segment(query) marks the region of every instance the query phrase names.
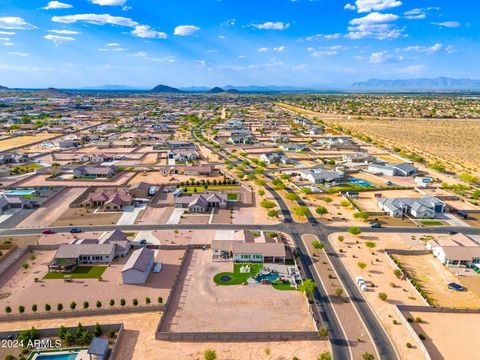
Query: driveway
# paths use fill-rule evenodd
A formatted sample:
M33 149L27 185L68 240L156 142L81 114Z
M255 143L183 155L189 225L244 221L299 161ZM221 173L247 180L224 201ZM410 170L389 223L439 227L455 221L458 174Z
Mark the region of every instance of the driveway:
M178 224L180 221L182 215L184 214L185 210L186 209L179 208L175 208L170 216L170 217L167 222L167 224Z
M118 219L117 225L130 225L134 224L136 219L140 212L146 208L146 204L142 203L141 205L137 207L131 206L125 207L122 215L119 220Z
M9 209L3 212L0 216L0 224L2 223L8 219L22 209L18 208L14 208L16 209Z

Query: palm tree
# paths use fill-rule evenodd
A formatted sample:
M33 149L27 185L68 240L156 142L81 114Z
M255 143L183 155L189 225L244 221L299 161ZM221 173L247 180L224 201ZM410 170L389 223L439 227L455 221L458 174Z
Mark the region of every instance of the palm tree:
M305 293L305 295L310 299L316 287L316 285L314 281L310 279L306 279L299 287L299 290Z

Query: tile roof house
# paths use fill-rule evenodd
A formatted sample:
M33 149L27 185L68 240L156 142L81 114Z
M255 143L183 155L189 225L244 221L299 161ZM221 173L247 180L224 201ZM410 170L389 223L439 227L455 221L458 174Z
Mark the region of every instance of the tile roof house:
M426 247L427 249L432 250L433 255L443 264L447 266L471 266L475 264L480 264L480 244L472 239L463 234L459 233L451 236L447 239L443 239L431 240L427 242Z
M122 210L124 207L133 205L133 198L128 193L124 192L120 192L109 190L104 191L98 191L90 193L86 199L80 203L82 207L93 208L97 208L101 207L105 210Z
M134 251L129 258L122 269L122 282L125 284L142 284L146 282L155 262L154 257L154 251L145 247L143 247Z
M74 176L78 178L108 178L112 177L118 173L118 169L115 165L107 166L96 165L94 166L87 166L83 165L85 166L80 166L74 169Z
M300 177L314 184L333 184L340 180L344 177L344 173L340 171L327 170L323 169L312 169L308 170L304 170L299 173Z
M379 198L377 201L377 205L382 211L386 212L393 217L400 217L409 215L418 218L426 218L433 219L439 214L444 213L445 209L445 203L434 197L426 195L420 198Z
M366 153L360 152L356 152L354 153L346 154L342 155L342 160L346 162L347 163L363 163L365 164L370 163L375 161L376 159L375 157Z
M92 243L87 240L84 244L83 242L72 244L61 244L57 250L52 261L48 265L49 271L58 271L67 272L72 271L80 264L111 263L115 256L115 244L106 244Z
M275 241L275 240L264 235L255 238L249 231L244 230L242 231L237 231L231 239L225 240L212 240L212 252L213 260L230 260L236 262L267 262L276 263L274 262L284 263L287 255L284 243Z
M204 192L201 194L196 194L192 195L182 196L175 197L175 207L188 209L189 212L202 213L207 211L212 208L219 208L224 209L228 206L227 195L219 193L211 192Z
M140 182L130 186L128 190L129 195L135 198L147 198L155 194L156 190L155 186L149 183L145 182Z

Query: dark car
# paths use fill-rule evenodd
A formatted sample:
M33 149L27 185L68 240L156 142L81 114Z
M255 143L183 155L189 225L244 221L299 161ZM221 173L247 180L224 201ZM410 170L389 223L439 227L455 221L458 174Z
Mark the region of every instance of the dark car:
M383 226L379 223L372 223L371 226L373 228L380 228Z
M53 234L57 233L53 230L47 229L49 230L46 230L42 231L42 234Z
M459 233L456 231L450 230L452 231L448 231L449 236L450 235L455 235Z
M448 288L456 291L463 291L466 289L463 286L453 282L448 284Z
M70 233L80 233L83 231L79 228L71 228L70 231Z

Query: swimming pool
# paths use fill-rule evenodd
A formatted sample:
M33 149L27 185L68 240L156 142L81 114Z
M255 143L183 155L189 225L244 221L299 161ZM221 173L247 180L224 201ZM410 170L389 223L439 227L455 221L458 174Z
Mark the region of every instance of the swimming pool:
M371 186L373 185L369 182L365 180L357 178L349 178L348 181L353 184L368 187L366 186Z
M36 353L38 354L30 359L39 360L76 360L78 353L79 355L79 351L72 351L70 352L63 352L59 353L55 352L50 352Z
M280 277L280 275L276 273L271 273L267 274L258 274L255 279L259 283L263 281L261 280L266 280L271 283L272 283Z
M6 194L14 196L33 196L36 192L36 190L24 190L18 189L16 190L10 190L6 191Z

